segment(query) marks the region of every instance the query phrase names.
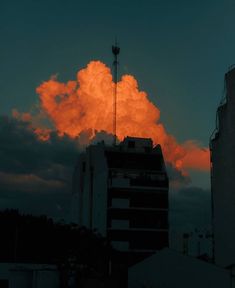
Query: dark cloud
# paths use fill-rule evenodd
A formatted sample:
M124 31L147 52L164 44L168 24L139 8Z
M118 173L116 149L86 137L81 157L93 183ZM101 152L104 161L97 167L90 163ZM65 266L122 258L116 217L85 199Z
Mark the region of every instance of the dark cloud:
M72 139L66 136L58 136L56 132L50 132L50 141L42 141L38 139L33 130L30 123L15 118L0 116L0 209L12 208L17 209L23 212L37 214L45 214L51 217L68 219L70 215L70 204L72 197L72 177L74 168L79 154L89 142L92 134L91 130L83 131L78 138ZM92 144L103 141L107 144L111 144L113 140L113 136L103 131L96 133L91 142Z
M14 208L29 213L44 213L53 217L59 217L64 218L65 214L68 209L71 193L72 174L81 146L77 140L71 140L68 136L59 137L54 131L50 135L50 141L44 142L39 140L28 123L12 118L0 116L0 121L0 209L9 208Z
M185 174L171 166L168 162L165 168L167 168L168 176L170 181L169 198L169 219L171 230L191 231L196 228L201 229L211 229L211 194L209 189L204 189L199 187L195 187L189 186L191 183L191 179L189 175Z
M183 187L191 183L191 178L187 175L183 174L183 172L179 170L178 170L169 163L166 163L166 167L168 176L169 177L170 185L171 187L175 189L176 188Z
M174 228L185 230L191 230L195 228L206 228L211 227L211 194L209 189L204 189L197 187L188 187L177 190L171 190L170 197L170 225Z
M6 208L19 210L22 213L37 215L45 215L52 218L56 220L60 220L64 219L65 222L70 222L71 195L68 193L57 191L50 191L50 193L44 192L39 193L35 193L23 192L16 189L12 190L13 189L7 189L3 191L1 188L0 195L0 210L5 210Z
M32 174L13 174L0 172L0 177L1 189L4 190L13 190L17 188L18 191L25 192L37 193L41 191L45 192L49 192L55 190L59 191L61 190L63 191L66 187L66 183L62 182L64 181L49 179L44 179L39 177L39 176Z
M4 117L0 117L0 153L1 157L0 166L0 171L11 173L15 173L26 174L30 173L38 175L45 174L45 168L47 167L49 174L50 169L57 171L61 166L69 168L74 161L79 149L78 144L67 136L59 137L55 132L51 133L50 141L46 142L40 141L33 132L28 123L23 122L12 118ZM58 177L58 173L54 173L54 177Z
M28 123L12 118L0 116L0 209L11 208L18 209L24 212L36 214L44 214L57 219L69 217L71 196L72 196L72 177L74 168L79 154L89 142L91 135L91 131L83 131L78 139L72 139L66 136L60 137L54 131L50 135L50 140L45 142L39 140ZM167 169L170 181L170 221L171 225L176 226L184 225L188 227L194 226L201 226L209 223L210 205L210 192L196 187L186 188L190 182L190 178L167 163ZM108 145L113 143L113 136L103 131L96 133L91 142L95 143L103 141Z

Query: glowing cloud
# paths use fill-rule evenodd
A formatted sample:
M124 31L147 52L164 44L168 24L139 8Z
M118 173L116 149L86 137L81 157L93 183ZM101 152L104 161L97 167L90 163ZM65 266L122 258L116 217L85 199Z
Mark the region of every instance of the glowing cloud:
M60 135L66 134L73 138L77 137L84 131L91 130L90 139L94 136L95 132L104 131L108 133L112 133L113 105L113 96L114 84L111 71L106 65L99 61L92 61L83 69L78 72L76 81L69 81L66 83L60 83L54 78L41 84L36 91L40 95L41 107L52 121ZM178 144L175 138L167 133L163 125L159 122L160 116L160 111L148 98L146 93L138 90L138 84L134 77L130 75L124 75L117 84L117 137L121 140L126 136L147 137L152 138L155 144L161 144L165 159L178 169L183 170L190 168L192 169L209 170L209 150L206 148L200 148L195 142L187 142L182 145ZM38 130L40 136L43 132ZM44 136L44 140L48 139Z

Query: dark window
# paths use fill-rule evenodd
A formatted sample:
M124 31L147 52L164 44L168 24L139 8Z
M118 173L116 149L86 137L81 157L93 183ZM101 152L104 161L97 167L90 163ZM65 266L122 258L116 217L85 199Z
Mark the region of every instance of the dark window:
M86 168L86 163L84 162L82 162L82 171L85 172Z
M130 241L130 245L129 243L130 249L149 249L156 250L161 249L168 246L168 234L166 233L151 233L153 234L149 237L147 237L146 232L141 234L140 234L138 238L132 239Z
M130 179L130 185L133 186L138 186L155 187L168 187L168 181L167 177L165 180L154 180L142 177L139 177L135 179Z
M107 238L112 241L128 241L131 249L153 250L156 250L161 249L168 246L168 232L143 231L135 231L113 230L109 230L107 234Z
M163 164L162 155L160 154L155 154L149 153L151 154L141 153L128 153L112 151L106 151L106 155L109 168L130 169L154 170L159 171L163 170L163 167L162 162Z
M151 193L153 194L147 193L134 193L130 199L130 207L156 208L167 209L168 207L168 194L166 193Z
M0 288L8 288L9 286L9 281L5 279L0 279Z
M144 150L145 148L145 152L149 153L153 150L152 149L151 147L145 147Z
M128 148L135 148L135 141L128 141Z
M123 209L113 208L114 209L109 209L107 216L108 221L108 225L111 225L111 221L112 219L121 220L129 220L130 228L149 229L168 229L168 213L165 209L165 211L153 210L146 210L130 209L132 210L127 209Z
M130 228L149 229L168 229L168 216L167 212L156 212L154 213L142 213L133 215L130 215ZM144 218L143 216L144 214Z

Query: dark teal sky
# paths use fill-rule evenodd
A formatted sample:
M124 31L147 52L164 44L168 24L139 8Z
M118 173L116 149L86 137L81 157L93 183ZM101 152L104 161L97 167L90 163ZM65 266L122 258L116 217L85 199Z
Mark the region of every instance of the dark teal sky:
M215 126L215 113L223 92L224 75L230 65L235 64L235 0L199 0L195 1L185 0L144 0L109 0L83 0L0 0L0 133L0 151L1 155L0 168L0 208L21 208L26 211L31 208L36 213L46 213L62 218L69 210L69 205L64 205L70 196L69 182L64 175L72 175L71 168L66 161L69 153L71 162L76 158L78 152L73 149L74 143L70 143L70 139L60 139L54 135L52 143L39 143L26 127L14 120L8 121L2 114L10 115L13 107L22 112L28 111L39 101L35 89L42 81L47 80L56 73L60 82L75 79L77 71L84 67L92 60L100 60L111 67L112 61L111 47L116 35L121 47L120 74L128 73L134 75L139 83L140 89L146 91L150 99L161 109L161 120L169 133L175 136L179 143L193 138L208 147L209 137ZM185 193L171 193L179 203L175 211L172 218L181 223L189 219L188 215L193 212L197 218L204 214L198 212L198 207L210 206L209 187L209 173L191 172L192 185L197 187L188 189L190 206L185 199ZM57 185L53 186L54 179L62 185L59 191ZM19 166L23 178L17 177ZM36 193L30 194L30 201L28 190ZM57 170L62 166L63 171Z
M153 1L101 0L97 1L63 0L0 0L0 7L0 114L10 114L11 109L15 107L22 111L27 111L39 100L34 90L43 80L47 80L52 74L59 74L59 80L63 81L75 78L75 73L82 68L91 60L100 60L110 66L113 62L110 48L116 34L121 47L120 72L134 74L139 82L140 89L146 91L151 99L161 110L161 119L167 130L175 136L179 142L190 139L195 139L208 146L208 139L214 127L216 107L222 95L224 74L229 66L235 62L235 2L231 0L220 1L216 0L192 1Z

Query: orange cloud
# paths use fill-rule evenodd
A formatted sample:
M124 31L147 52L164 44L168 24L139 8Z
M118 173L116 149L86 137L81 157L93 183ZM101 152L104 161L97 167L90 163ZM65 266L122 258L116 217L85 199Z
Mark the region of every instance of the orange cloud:
M105 131L108 133L113 133L113 98L114 84L111 71L106 65L99 61L92 61L83 69L78 72L76 80L65 83L61 83L54 78L41 84L36 90L40 97L41 108L48 116L54 124L60 136L66 134L73 138L78 136L84 131L91 131L90 138L94 137L95 131ZM206 148L201 148L197 143L190 141L180 145L173 136L167 133L165 127L160 121L160 110L148 98L146 93L139 90L137 81L132 75L124 75L117 84L117 136L121 141L125 136L146 137L152 138L155 144L159 143L162 147L165 159L175 167L182 170L193 169L208 171L209 167L209 150Z

